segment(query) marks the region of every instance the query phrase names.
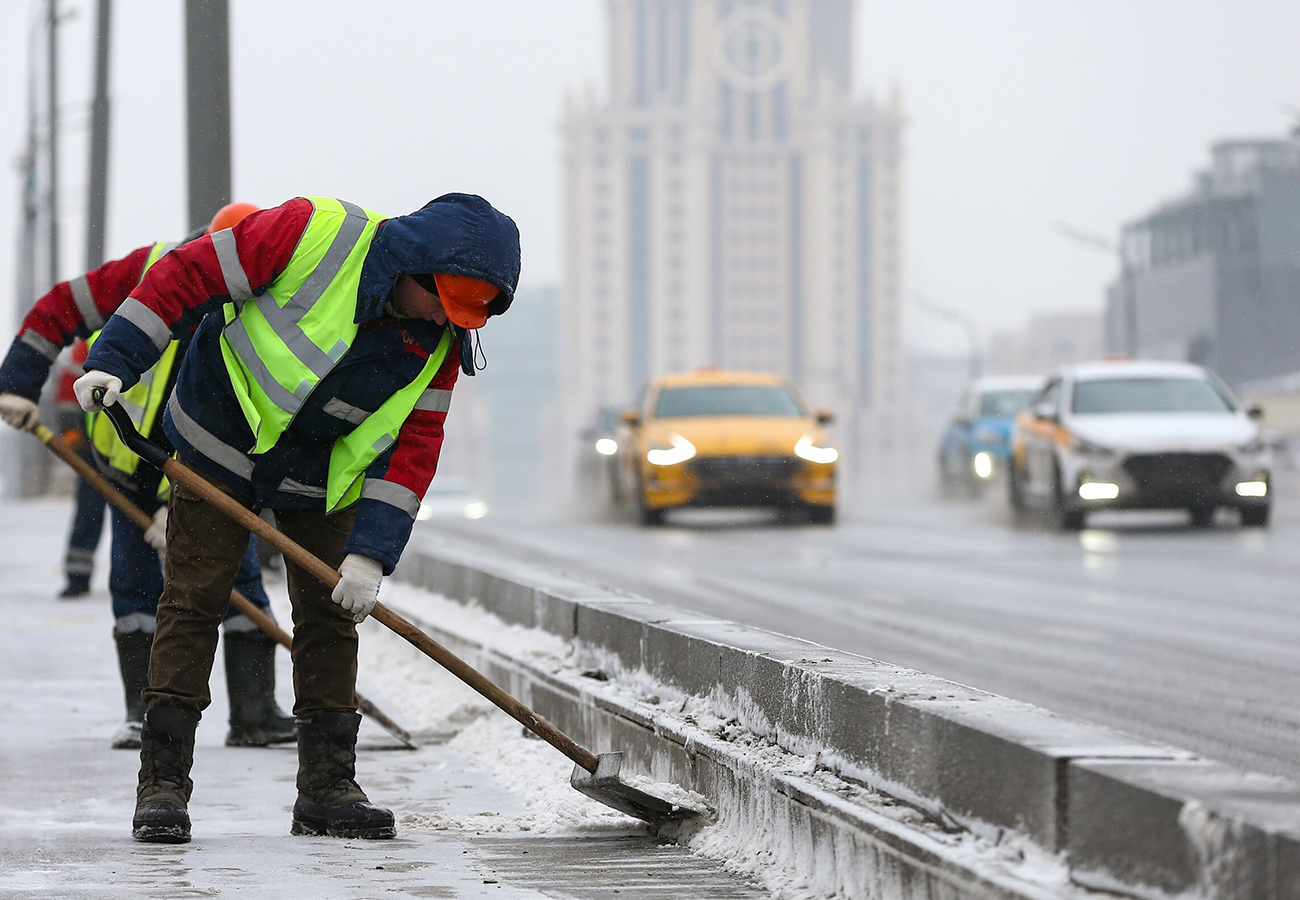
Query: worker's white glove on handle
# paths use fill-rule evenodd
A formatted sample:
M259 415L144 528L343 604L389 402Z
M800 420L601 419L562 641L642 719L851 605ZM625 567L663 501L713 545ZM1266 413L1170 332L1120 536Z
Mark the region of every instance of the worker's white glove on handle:
M11 393L0 393L0 419L15 429L24 430L29 430L36 420L38 408L36 403L22 396Z
M75 381L73 386L75 395L82 409L87 412L98 412L104 407L117 403L122 387L122 381L118 377L99 370L90 370ZM104 392L102 404L96 401L92 393L98 388L102 388Z
M340 580L332 592L332 600L352 614L354 622L360 623L371 613L377 601L377 594L383 576L382 563L364 555L349 553L339 567Z
M156 550L160 552L164 551L166 546L166 530L168 515L168 507L164 505L154 513L152 522L144 532L144 537L147 543Z

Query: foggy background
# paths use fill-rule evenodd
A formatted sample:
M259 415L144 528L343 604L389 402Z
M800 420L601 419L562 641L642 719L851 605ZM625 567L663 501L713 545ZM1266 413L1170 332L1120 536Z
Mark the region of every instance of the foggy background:
M970 316L984 340L1047 310L1098 313L1117 268L1114 258L1062 236L1056 222L1116 240L1120 224L1187 188L1213 141L1227 137L1278 137L1289 129L1300 101L1300 5L1282 0L1045 3L1025 1L867 3L859 4L853 43L858 94L884 98L897 89L905 119L902 193L904 333L908 351L951 358L959 380L967 345L962 330L907 301L918 293ZM231 1L234 198L270 206L296 194L331 193L392 214L408 212L445 190L479 192L518 221L524 242L520 304L483 334L490 366L458 400L447 451L448 469L465 471L480 489L503 494L494 479L537 482L542 469L501 474L501 462L520 455L488 447L495 398L515 394L520 370L552 373L565 362L554 354L554 305L561 278L563 237L558 122L566 93L604 90L606 24L599 0L348 3ZM117 0L114 9L107 251L111 258L149 241L181 237L185 223L182 6L178 3ZM66 2L60 40L62 279L84 272L86 153L94 4ZM44 4L7 0L0 68L0 123L11 162L24 145L27 66L43 77L43 42L36 24ZM14 298L18 177L14 168L0 183L0 257L7 275L0 283L8 323L35 298ZM535 433L546 437L553 398L537 397ZM532 443L535 460L547 463L543 443Z

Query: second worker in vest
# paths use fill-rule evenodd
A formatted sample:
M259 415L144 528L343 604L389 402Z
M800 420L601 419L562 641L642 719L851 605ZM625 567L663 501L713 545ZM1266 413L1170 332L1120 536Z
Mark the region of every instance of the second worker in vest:
M392 572L404 548L441 452L444 420L458 371L474 374L470 333L511 304L519 273L519 236L514 222L477 195L447 194L408 215L390 218L330 197L297 198L177 249L158 264L106 325L75 388L84 409L97 409L96 388L110 405L176 336L198 326L162 423L179 456L251 508L271 508L279 529L341 573L333 592L286 560L294 623L293 652L299 763L292 833L387 839L395 834L393 813L372 805L355 780L357 625L372 611L382 576ZM179 484L171 496L165 581L152 659L133 834L142 841L187 842L194 733L208 701L207 684L219 624L248 531Z
M113 748L139 749L151 645L155 635L155 613L164 582L158 551L162 548L166 506L160 506L160 477L120 442L110 422L103 415L90 417L90 443L100 469L137 505L148 511L157 509L154 526L144 533L116 507L111 512L112 547L109 584L115 622L113 632L126 699L126 722L113 739ZM36 399L60 350L80 337L91 339L151 268L175 245L159 241L54 287L32 306L0 368L0 417L16 428L26 428L36 415ZM226 742L233 746L261 746L295 740L294 721L275 703L274 659L277 645L245 616L231 612L224 621L224 650L231 719ZM187 332L169 343L121 400L138 428L145 435L157 433L161 409L171 390L178 360L183 356L190 337ZM255 604L270 612L253 546L241 558L236 587ZM256 208L249 204L230 204L217 213L208 229L228 227Z

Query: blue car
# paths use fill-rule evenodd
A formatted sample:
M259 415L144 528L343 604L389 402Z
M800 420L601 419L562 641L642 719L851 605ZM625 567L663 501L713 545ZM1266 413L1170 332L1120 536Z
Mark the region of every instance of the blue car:
M1016 417L1043 385L1044 379L1039 376L991 376L974 380L964 393L957 410L945 429L939 445L938 462L940 485L945 493L978 496L985 485L1004 472L1009 452L1011 430Z

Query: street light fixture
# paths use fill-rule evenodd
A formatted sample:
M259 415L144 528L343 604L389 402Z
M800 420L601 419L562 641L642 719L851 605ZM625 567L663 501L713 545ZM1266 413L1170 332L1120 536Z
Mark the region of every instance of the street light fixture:
M1126 270L1123 253L1120 246L1103 235L1056 220L1051 226L1057 233L1080 246L1108 255L1118 263L1120 271L1119 279L1120 289L1123 293L1125 340L1128 355L1134 357L1138 355L1136 300L1131 286L1126 279Z

